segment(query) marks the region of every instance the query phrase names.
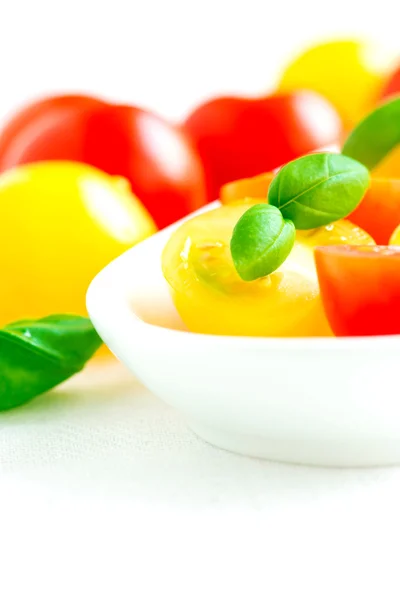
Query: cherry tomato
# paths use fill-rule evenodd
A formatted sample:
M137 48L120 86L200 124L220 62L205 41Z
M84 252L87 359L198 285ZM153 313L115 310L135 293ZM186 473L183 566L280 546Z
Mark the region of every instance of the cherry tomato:
M381 97L384 98L397 94L400 94L400 65L391 75L383 89Z
M0 134L0 170L3 171L15 165L46 160L71 160L90 164L110 174L123 176L130 181L133 191L148 209L159 227L163 227L199 208L206 202L204 173L201 161L187 136L178 128L150 112L132 106L115 106L90 97L62 96L40 101L17 113Z
M234 266L230 250L230 243L234 226L246 210L260 201L256 199L247 199L242 202L224 206L197 216L187 221L173 233L163 252L162 265L164 275L170 286L174 303L184 322L191 331L224 335L278 336L287 337L332 335L321 304L313 251L316 246L342 243L363 244L373 244L373 240L363 231L348 221L341 220L325 227L296 233L296 242L290 255L277 271L266 277L250 282L241 280Z
M324 309L333 332L338 336L354 336L400 334L400 247L376 246L333 246L316 248L315 255L321 293Z
M242 179L225 184L220 191L220 199L223 204L230 204L248 198L258 198L261 200L266 201L269 187L276 174L272 172L268 173L264 173L255 177Z
M221 186L236 179L251 177L274 169L310 151L336 143L342 135L341 122L335 110L326 100L311 92L278 95L257 99L234 97L220 97L201 105L186 120L184 128L191 136L203 160L209 182L209 201L218 198Z
M283 73L279 89L284 92L302 89L314 90L330 100L337 109L343 120L346 129L350 129L368 112L372 109L378 99L384 82L385 69L376 66L377 50L370 45L356 40L342 40L329 42L314 46L296 58Z
M56 313L86 314L85 297L88 286L97 273L111 261L135 244L155 232L156 228L148 212L132 193L128 181L122 178L109 175L95 168L79 163L52 161L19 166L0 175L0 236L2 250L0 254L0 287L2 291L0 306L0 325L27 317L40 317Z
M377 244L385 245L389 243L389 239L394 230L400 223L400 179L371 178L371 186L360 204L352 214L348 218L354 223L368 232L375 240Z
M253 177L236 180L223 185L220 190L220 200L222 204L230 204L238 202L246 198L257 198L264 202L266 201L270 184L281 168L279 167L270 172L260 174ZM329 149L330 151L335 152L339 151L339 146L333 145ZM320 151L320 150L312 151L310 152L312 153Z

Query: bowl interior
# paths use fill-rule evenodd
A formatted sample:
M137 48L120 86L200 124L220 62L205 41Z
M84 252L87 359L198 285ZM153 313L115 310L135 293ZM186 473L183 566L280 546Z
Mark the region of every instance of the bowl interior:
M168 228L132 249L129 258L129 271L122 263L121 267L124 273L124 278L128 277L126 295L128 302L135 315L145 323L181 331L187 330L173 304L167 283L162 273L161 264L161 257L163 249L173 229Z
M161 256L166 243L173 232L185 221L200 213L219 207L221 202L216 201L152 236L126 252L111 263L100 272L90 285L87 296L87 304L89 312L96 326L100 326L100 335L103 329L115 334L113 327L121 331L124 323L127 330L136 325L149 325L175 332L185 332L186 343L205 338L221 345L230 344L233 339L238 346L265 347L279 347L283 344L287 349L300 346L327 348L344 348L365 350L369 347L376 351L379 347L399 350L400 335L344 338L325 337L313 338L260 338L206 335L189 332L178 313L173 303L168 285L163 275L161 265Z

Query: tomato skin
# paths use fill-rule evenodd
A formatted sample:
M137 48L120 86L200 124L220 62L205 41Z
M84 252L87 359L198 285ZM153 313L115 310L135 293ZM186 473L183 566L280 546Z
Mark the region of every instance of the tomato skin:
M0 237L3 250L0 254L0 287L3 291L0 306L0 325L30 316L41 317L56 313L86 314L85 297L88 286L97 273L111 261L140 241L156 232L156 228L149 214L140 201L132 194L129 183L120 177L114 177L85 164L62 161L50 161L16 167L0 175Z
M298 93L280 94L258 99L252 99L240 97L219 97L199 106L186 120L183 127L190 135L203 161L209 181L208 200L214 200L218 197L221 186L234 180L251 177L274 169L310 151L336 143L340 139L342 132L341 121L334 108L323 98L312 92L296 92Z
M315 256L321 294L326 316L335 335L340 336L356 336L400 334L400 247L376 246L335 246L315 248Z
M231 204L247 198L259 198L266 202L270 184L276 175L277 174L272 172L270 173L264 173L255 177L242 179L228 183L222 186L220 193L220 200L222 204Z
M46 98L32 103L23 108L8 121L0 133L0 171L5 171L17 165L33 162L52 160L75 160L81 162L86 162L80 159L85 156L86 127L91 115L97 110L107 106L104 102L95 98L70 95Z
M63 96L40 101L19 112L6 126L0 136L0 172L19 164L48 160L68 160L86 163L113 175L120 175L129 180L133 191L151 213L159 228L166 226L206 204L206 192L203 167L200 158L185 133L160 117L136 107L112 105L90 97Z
M388 98L388 97L396 94L400 94L400 65L393 73L389 79L384 87L381 97L384 98Z
M373 237L377 244L383 245L387 245L394 230L400 223L400 179L371 178L371 180L371 186L364 197L362 201L353 213L349 215L348 219L366 231Z
M314 90L326 98L335 106L343 120L346 130L351 130L363 116L373 109L380 95L385 78L387 59L378 66L376 58L380 54L373 44L354 39L331 40L312 46L293 60L283 72L279 87L281 91L306 90Z

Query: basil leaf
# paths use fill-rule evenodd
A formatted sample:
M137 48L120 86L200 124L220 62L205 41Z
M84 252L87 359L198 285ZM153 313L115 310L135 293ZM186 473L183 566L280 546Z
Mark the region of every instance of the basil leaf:
M245 212L239 220L234 229L231 241L231 254L236 269L240 277L246 281L251 281L267 275L276 270L286 259L290 253L295 241L295 228L292 222L283 219L281 212L274 206L262 203L254 206Z
M83 369L85 364L102 344L102 342L88 318L68 315L55 315L37 320L23 320L9 325L0 330L0 410L7 410L23 404L37 396L49 390Z
M343 147L342 153L347 156L356 159L370 169L374 168L384 159L386 155L400 143L400 97L397 98L382 105L372 112L358 124L349 136Z
M317 153L304 156L285 165L279 172L270 185L268 196L269 203L280 209L284 218L292 220L297 229L303 230L316 228L330 223L349 215L361 201L369 185L369 173L365 166L350 158L339 154L325 153Z

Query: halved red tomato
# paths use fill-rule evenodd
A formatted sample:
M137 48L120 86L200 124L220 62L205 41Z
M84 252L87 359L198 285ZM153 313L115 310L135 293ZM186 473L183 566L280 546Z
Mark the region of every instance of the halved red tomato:
M338 336L355 336L400 334L400 246L331 246L316 248L315 255L321 295L326 315L333 332Z

